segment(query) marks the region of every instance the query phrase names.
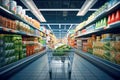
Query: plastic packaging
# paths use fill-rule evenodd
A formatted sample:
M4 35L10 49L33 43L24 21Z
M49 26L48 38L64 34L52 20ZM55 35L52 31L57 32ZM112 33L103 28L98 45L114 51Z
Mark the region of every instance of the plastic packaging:
M112 23L116 22L115 21L115 13L112 13L111 22Z
M22 17L24 20L24 18L26 14L26 12L23 8L22 13Z
M22 6L17 6L16 13L17 15L21 17L22 11Z
M115 18L115 21L120 21L120 10L117 10Z
M10 0L2 0L2 6L7 9L9 10L9 4Z
M10 1L10 6L9 10L15 14L16 14L16 11L17 5L16 1Z

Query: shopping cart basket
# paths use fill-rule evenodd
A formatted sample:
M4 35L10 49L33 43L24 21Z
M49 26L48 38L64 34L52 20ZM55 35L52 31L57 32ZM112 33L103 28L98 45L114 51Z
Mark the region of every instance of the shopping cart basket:
M65 53L65 55L58 55L54 54L54 50L48 49L47 53L48 57L49 69L50 78L52 78L52 63L53 65L52 61L55 60L61 60L61 63L62 61L64 65L65 60L67 60L68 68L67 67L68 77L71 78L71 74L73 61L74 55L74 51L75 50L71 49L68 51L64 51ZM58 50L58 52L59 52L59 51Z

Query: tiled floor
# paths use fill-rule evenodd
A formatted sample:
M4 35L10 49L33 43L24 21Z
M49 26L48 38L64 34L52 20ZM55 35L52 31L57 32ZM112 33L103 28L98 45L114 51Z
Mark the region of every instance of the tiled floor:
M53 61L57 64L53 64L52 67L52 79L50 79L49 75L49 71L48 62L47 54L46 54L34 62L29 65L25 68L19 72L17 73L8 80L70 80L68 78L67 67L66 63L64 66L60 61ZM79 56L75 54L74 57L74 59L72 69L71 80L113 80L113 78L112 78L108 75L95 66L90 63L84 59ZM66 68L63 68L64 67Z

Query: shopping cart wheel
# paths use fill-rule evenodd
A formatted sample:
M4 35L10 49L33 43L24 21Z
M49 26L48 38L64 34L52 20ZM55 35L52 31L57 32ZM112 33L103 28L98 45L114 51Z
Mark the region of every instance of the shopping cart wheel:
M69 71L69 73L68 78L71 79L71 71Z
M52 78L52 71L49 71L49 74L51 80Z

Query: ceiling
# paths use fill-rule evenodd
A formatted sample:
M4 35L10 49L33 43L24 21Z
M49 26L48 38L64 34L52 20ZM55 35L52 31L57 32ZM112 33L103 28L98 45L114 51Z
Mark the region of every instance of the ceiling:
M61 38L65 36L68 31L69 28L74 29L78 23L79 24L81 22L82 22L88 18L94 11L89 11L83 16L76 16L78 12L79 11L40 11L46 20L48 22L44 23L41 23L41 26L45 26L48 30L50 26L52 30L55 35L59 38ZM80 9L86 0L33 0L36 5L38 9ZM102 6L106 1L107 3L107 0L98 0L96 3L91 9L97 9ZM26 14L33 18L39 20L29 11L27 11ZM14 0L17 1L17 4L22 6L25 9L27 9L24 5L20 0ZM49 23L49 27L48 25Z

